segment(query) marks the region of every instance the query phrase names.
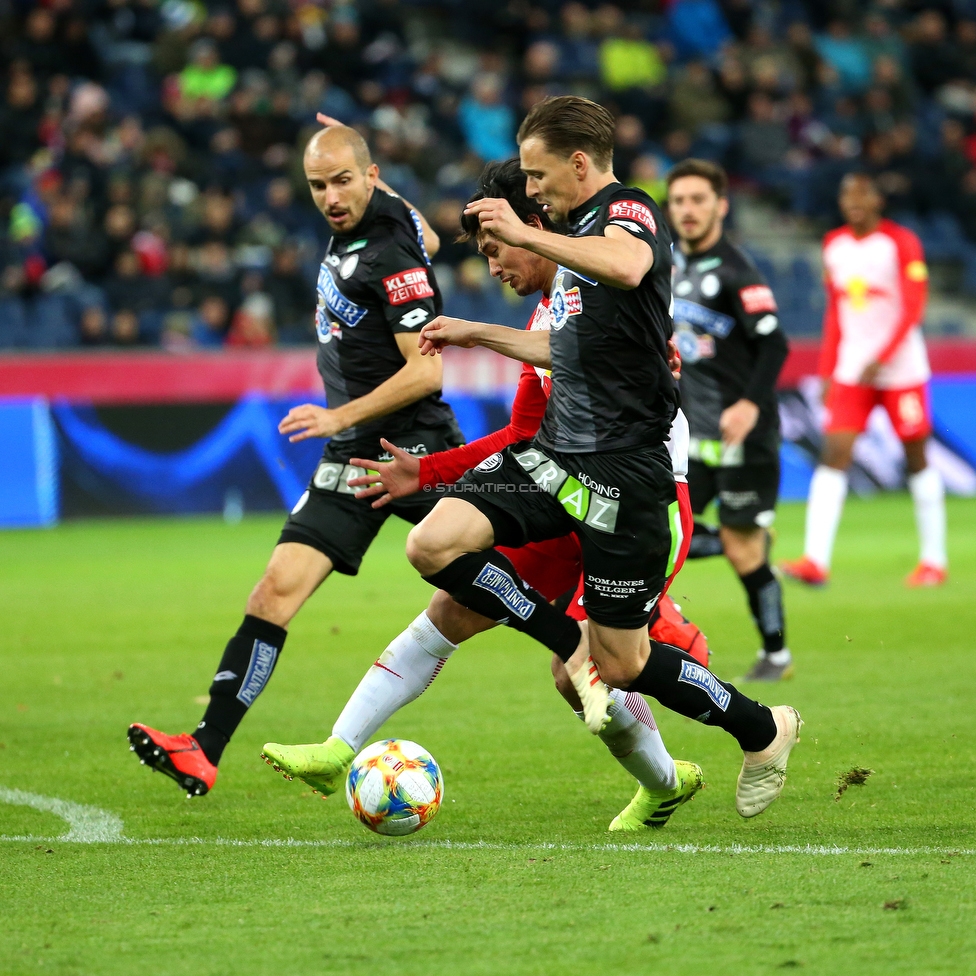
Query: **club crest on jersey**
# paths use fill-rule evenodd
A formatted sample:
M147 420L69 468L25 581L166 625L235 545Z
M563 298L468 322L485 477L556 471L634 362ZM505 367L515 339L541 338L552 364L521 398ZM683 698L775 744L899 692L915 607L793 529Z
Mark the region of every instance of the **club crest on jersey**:
M501 467L503 460L503 456L500 452L496 452L485 459L476 466L474 470L485 473L489 473Z
M342 339L341 325L337 322L330 319L329 310L323 305L318 305L316 312L315 323L318 340L323 345L331 342L333 338L338 339Z
M656 235L656 222L652 212L646 205L634 200L625 200L612 202L609 207L609 221L618 220L635 221L645 227Z
M410 301L433 297L434 293L430 285L426 268L419 267L406 270L384 278L382 282L388 298L391 305L400 305Z
M677 346L683 363L690 365L706 358L715 358L715 339L710 335L699 335L689 328L680 326L675 329L673 338Z
M557 331L563 327L571 316L580 314L583 310L583 304L580 290L577 286L565 292L561 287L554 293L550 304L551 324L552 330Z
M341 258L338 268L340 277L345 280L349 278L355 271L359 262L359 253L347 254Z
M335 317L351 327L356 326L367 313L367 309L360 306L345 297L340 291L327 264L323 263L320 269L317 284L317 291L320 301L320 305L324 305ZM322 330L319 326L319 336L322 340Z

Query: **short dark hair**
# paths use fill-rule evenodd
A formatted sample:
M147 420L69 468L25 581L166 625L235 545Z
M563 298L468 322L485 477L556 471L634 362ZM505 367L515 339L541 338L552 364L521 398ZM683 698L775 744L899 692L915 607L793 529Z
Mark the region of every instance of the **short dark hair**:
M607 109L588 99L572 95L547 98L534 106L520 125L517 137L519 145L531 136L538 136L551 153L567 158L576 151L587 152L601 170L609 170L612 165L615 125L613 117Z
M527 223L529 217L533 215L539 218L543 228L548 231L554 230L553 222L540 204L525 194L526 176L521 170L518 157L501 162L491 162L485 166L479 178L477 188L469 199L469 203L486 198L502 198L507 200L515 213L523 223ZM476 239L480 229L480 222L477 214L462 214L461 219L462 233L457 237L458 243Z
M700 177L708 181L719 198L728 197L728 177L723 167L710 161L692 158L688 158L676 164L667 174L666 181L669 189L676 180L690 176Z
M860 180L868 183L872 190L880 197L884 198L885 195L879 186L875 175L865 170L855 169L846 173L840 180L839 189L842 189L844 184L851 180Z

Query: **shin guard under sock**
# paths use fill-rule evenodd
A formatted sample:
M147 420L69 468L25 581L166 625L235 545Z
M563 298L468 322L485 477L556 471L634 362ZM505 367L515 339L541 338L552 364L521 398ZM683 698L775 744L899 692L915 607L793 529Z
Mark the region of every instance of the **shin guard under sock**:
M767 707L741 694L733 685L722 681L687 654L674 647L651 640L651 653L644 669L627 690L653 696L663 705L680 714L708 725L718 726L731 734L745 752L761 751L771 743L777 732L774 718Z
M767 655L783 650L785 643L785 624L782 600L782 589L779 581L772 572L767 562L751 573L739 578L747 593L750 610L763 641L763 650Z
M287 635L285 629L255 616L247 615L236 634L228 643L209 691L211 699L203 717L193 735L211 763L218 765L222 753L247 711L267 684L274 669Z
M460 556L441 571L423 578L434 586L447 592L460 604L477 613L529 635L557 654L563 662L568 661L580 643L580 629L576 622L549 604L542 595L527 585L519 576L511 562L495 548Z

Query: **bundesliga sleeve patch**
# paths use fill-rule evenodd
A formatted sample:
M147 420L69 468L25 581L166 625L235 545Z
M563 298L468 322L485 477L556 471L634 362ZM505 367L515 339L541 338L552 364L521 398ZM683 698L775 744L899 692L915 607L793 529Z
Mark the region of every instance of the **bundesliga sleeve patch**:
M609 207L609 217L608 222L621 221L634 221L642 225L649 230L652 234L656 235L656 222L652 212L646 205L634 200L625 200L612 202Z
M417 267L381 279L391 305L400 305L410 301L434 297L434 292L430 285L426 268Z
M739 289L739 296L746 314L757 314L765 312L775 312L779 310L773 293L767 285L753 285Z

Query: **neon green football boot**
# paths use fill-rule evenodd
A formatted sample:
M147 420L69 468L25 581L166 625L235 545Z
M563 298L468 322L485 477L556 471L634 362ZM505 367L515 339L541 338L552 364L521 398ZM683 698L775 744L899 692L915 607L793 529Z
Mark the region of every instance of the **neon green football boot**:
M610 832L623 831L643 831L649 828L659 829L665 826L673 812L681 805L691 800L704 784L703 771L697 764L683 761L675 761L677 784L673 790L652 791L640 786L636 795L624 810L614 818L609 827Z
M312 790L325 796L332 795L343 788L345 778L355 753L343 740L336 736L332 736L323 743L293 745L266 743L262 752L262 759L289 780L298 778L307 784Z

